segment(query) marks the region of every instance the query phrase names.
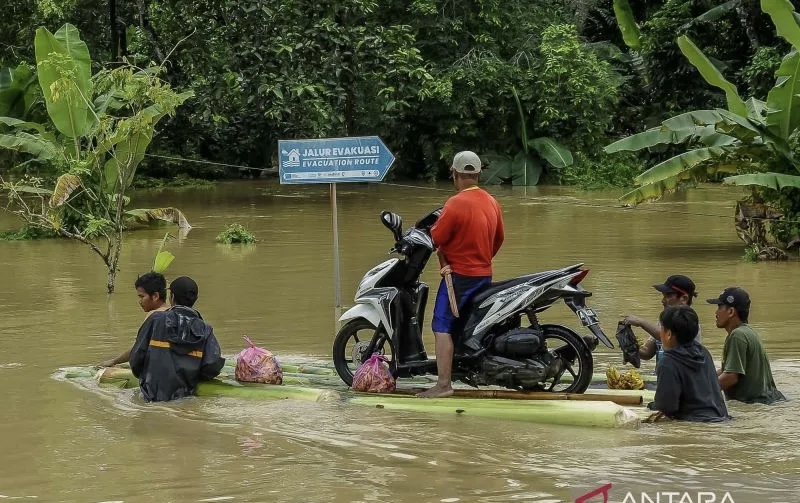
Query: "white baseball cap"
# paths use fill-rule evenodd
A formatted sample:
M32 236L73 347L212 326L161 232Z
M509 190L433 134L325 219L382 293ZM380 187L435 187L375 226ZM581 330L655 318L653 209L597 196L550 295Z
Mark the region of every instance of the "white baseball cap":
M457 153L454 157L451 169L459 173L472 174L480 173L482 168L482 163L478 155L471 151L462 151Z

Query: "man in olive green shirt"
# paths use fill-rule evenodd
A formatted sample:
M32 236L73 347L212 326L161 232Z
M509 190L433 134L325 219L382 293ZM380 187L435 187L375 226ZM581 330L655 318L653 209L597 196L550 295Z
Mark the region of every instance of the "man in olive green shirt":
M749 313L751 301L747 292L739 287L731 287L725 289L717 299L708 299L707 302L718 306L716 313L716 327L725 329L728 333L723 348L722 366L718 373L720 387L725 393L728 399L751 403L760 403L769 404L786 398L776 388L768 358L761 339L758 335L748 324Z

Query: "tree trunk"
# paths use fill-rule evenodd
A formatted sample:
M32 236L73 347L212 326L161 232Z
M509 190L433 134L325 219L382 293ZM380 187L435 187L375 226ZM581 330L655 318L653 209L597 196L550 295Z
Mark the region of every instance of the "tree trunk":
M110 294L114 293L115 287L116 268L110 265L108 266L107 283L107 292Z
M778 219L782 215L778 211L756 198L749 198L737 202L735 213L735 224L737 235L746 245L755 250L758 260L785 260L788 256L784 251L770 243L766 223L769 221Z
M119 57L118 45L119 39L117 20L116 0L109 0L109 17L111 36L110 44L111 43L110 51L111 49L111 60L114 62L118 61Z

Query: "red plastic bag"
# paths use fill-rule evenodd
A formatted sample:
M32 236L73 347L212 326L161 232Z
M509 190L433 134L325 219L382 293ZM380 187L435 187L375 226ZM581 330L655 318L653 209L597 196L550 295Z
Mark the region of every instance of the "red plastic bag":
M282 384L282 369L276 356L269 351L263 348L255 346L248 336L243 336L244 340L248 343L249 347L241 351L236 358L235 377L236 381L261 383L270 384Z
M386 358L375 352L371 357L359 366L354 375L353 382L351 387L354 391L380 393L394 392L395 388L395 380L390 371L386 362Z

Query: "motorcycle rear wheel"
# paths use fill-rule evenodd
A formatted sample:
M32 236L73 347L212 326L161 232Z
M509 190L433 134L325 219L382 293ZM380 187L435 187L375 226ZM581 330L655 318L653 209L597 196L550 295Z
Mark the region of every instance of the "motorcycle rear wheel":
M344 325L339 331L335 339L332 351L334 364L338 374L345 384L351 387L354 374L359 365L368 359L371 354L366 354L366 350L373 337L377 335L385 338L383 343L375 347L373 351L386 356L390 363L393 356L391 352L391 345L387 339L386 333L382 328L378 329L368 320L364 318L355 318Z
M548 348L548 352L560 358L564 364L564 368L554 376L541 383L541 390L560 393L583 393L590 386L593 373L593 355L582 338L575 332L565 327L557 325L541 325L544 341ZM566 382L561 380L565 373L571 374L572 382ZM559 340L559 345L553 344Z

